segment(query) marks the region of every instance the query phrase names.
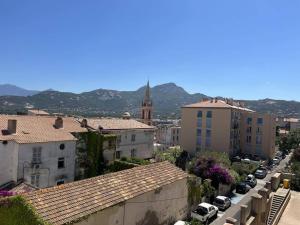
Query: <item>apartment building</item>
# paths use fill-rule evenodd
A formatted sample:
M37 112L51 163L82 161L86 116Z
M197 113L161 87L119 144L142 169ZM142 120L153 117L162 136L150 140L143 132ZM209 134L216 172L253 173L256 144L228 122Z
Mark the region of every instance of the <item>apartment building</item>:
M267 158L271 158L274 156L275 146L275 137L276 133L275 129L275 117L267 114L260 114L244 107L243 103L237 103L232 100L225 100L211 99L182 107L181 136L181 147L185 150L192 154L205 150L211 150L215 151L226 152L232 155L240 153L255 155Z
M173 146L177 146L180 145L180 135L181 127L172 125L159 125L157 126L156 135L156 142L162 145L166 148Z
M121 157L136 158L147 159L152 157L154 148L153 147L155 127L142 123L128 117L121 118L88 118L81 121L82 125L92 131L99 132L103 134L113 134L117 136L116 145L115 158L120 159Z
M35 116L16 116L0 115L0 127L1 131L0 136L0 186L9 183L16 183L20 181L27 183L40 188L50 187L69 182L74 181L76 150L76 139L73 134L87 131L73 118L65 117Z

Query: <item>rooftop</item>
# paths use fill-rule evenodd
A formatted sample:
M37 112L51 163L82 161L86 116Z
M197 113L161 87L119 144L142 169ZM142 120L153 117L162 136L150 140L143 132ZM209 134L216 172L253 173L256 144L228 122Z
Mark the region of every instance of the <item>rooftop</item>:
M254 111L244 107L242 104L235 102L227 102L222 100L218 100L214 99L216 100L209 100L203 101L196 103L187 105L182 107L183 108L216 108L237 109L250 112L254 112Z
M87 126L93 129L98 130L100 126L103 130L120 130L139 129L154 129L154 127L152 126L147 125L141 122L139 122L133 119L110 118L109 118L90 118L85 120L87 120Z
M36 191L26 194L25 197L32 205L36 209L38 214L45 220L55 225L69 223L117 204L133 198L145 193L155 190L160 187L188 177L188 174L168 162L162 162L134 168L104 175L55 187Z
M87 130L81 127L80 123L75 120L75 118L69 117L63 117L63 128L57 130L54 126L55 121L57 117L45 116L27 116L11 115L0 115L0 141L8 140L7 141L11 140L20 143L40 143L54 141L60 141L77 140L71 133L77 133L84 132ZM11 134L7 133L8 125L8 120L17 120L16 130L16 134Z

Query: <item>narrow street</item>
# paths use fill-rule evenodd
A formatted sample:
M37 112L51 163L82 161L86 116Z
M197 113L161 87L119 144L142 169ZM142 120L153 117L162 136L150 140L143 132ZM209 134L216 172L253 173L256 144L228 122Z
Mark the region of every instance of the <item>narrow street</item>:
M224 225L226 221L226 218L231 217L239 220L240 215L240 206L245 204L249 202L251 199L251 195L258 192L266 183L268 181L270 181L272 176L277 172L284 168L286 164L290 160L291 154L286 156L287 157L281 161L279 165L274 167L271 171L269 171L267 176L263 179L257 179L257 183L256 187L252 189L246 194L239 194L234 191L233 196L231 199L232 201L232 206L224 212L220 212L217 219L210 224L215 225Z

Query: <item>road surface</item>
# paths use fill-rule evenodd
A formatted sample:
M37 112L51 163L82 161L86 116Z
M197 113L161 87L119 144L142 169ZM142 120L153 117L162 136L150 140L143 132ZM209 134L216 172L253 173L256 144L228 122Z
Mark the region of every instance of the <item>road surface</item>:
M261 179L257 179L257 184L255 188L251 189L248 193L243 195L244 194L233 193L232 202L232 206L224 212L220 212L217 219L210 224L214 225L224 225L226 222L226 218L231 217L239 220L240 216L240 206L248 203L251 199L252 194L256 193L262 188L263 188L267 181L270 181L272 176L277 172L281 170L285 167L287 162L289 162L291 155L291 154L281 161L279 165L275 167L270 171L269 171L267 176L262 181Z

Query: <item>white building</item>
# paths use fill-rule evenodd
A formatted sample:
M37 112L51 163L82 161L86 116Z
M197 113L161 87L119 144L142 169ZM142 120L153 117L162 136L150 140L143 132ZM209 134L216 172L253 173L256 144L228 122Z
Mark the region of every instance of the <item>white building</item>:
M74 181L76 150L76 139L71 133L86 132L86 129L81 127L79 123L72 118L60 118L45 116L16 116L0 115L0 127L1 131L0 136L0 186L10 182L16 183L20 181L42 188L53 186L64 183Z
M117 135L117 142L115 159L119 159L122 157L134 158L147 159L152 157L153 153L153 147L155 127L150 126L132 119L126 118L121 119L117 118L93 118L88 119L84 119L84 125L89 129L100 132L104 133L113 134Z
M156 142L162 145L166 148L173 146L177 146L180 145L180 133L181 127L177 126L169 125L159 125L157 126L156 137Z

